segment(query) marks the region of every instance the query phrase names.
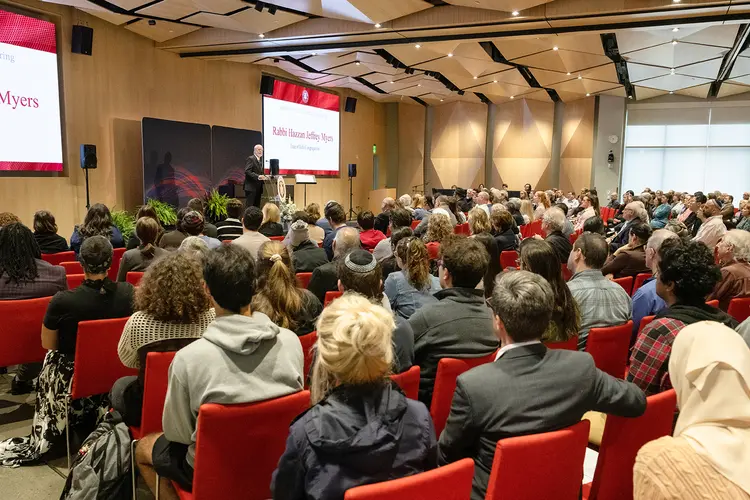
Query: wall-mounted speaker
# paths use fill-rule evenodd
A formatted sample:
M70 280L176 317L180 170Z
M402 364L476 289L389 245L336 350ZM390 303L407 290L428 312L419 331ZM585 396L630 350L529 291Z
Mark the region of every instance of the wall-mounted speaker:
M98 160L96 154L96 145L84 144L80 146L80 163L82 169L96 169L98 164Z
M357 176L357 165L355 164L348 164L348 176L353 178Z
M279 175L279 159L270 159L269 162L270 171L270 175L275 177Z
M263 75L261 79L260 88L260 93L266 95L272 95L274 91L274 87L275 79L272 77L267 75Z
M90 27L78 25L74 25L72 31L72 52L77 54L92 55L94 30Z
M356 109L357 99L353 97L347 97L345 103L345 112L354 113Z

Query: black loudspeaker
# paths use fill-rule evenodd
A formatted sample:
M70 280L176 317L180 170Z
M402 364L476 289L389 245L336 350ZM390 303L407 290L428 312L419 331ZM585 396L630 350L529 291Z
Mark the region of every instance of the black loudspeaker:
M277 159L270 159L269 161L270 171L270 175L273 176L278 176L279 174L279 160Z
M348 176L353 178L357 176L357 165L355 164L348 164Z
M347 97L345 103L345 112L354 113L356 109L357 99L352 97Z
M92 55L94 30L90 27L78 25L74 25L72 35L72 52L77 54Z
M266 95L272 95L274 91L274 87L275 79L272 77L267 75L263 75L261 79L260 88L260 93Z
M98 162L96 154L96 145L84 144L80 146L80 160L82 169L96 169Z

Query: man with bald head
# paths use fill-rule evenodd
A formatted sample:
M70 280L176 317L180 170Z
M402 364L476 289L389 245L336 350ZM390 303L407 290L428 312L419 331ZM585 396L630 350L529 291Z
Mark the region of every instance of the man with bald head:
M246 159L244 188L246 196L246 207L255 206L260 208L261 197L263 190L263 181L268 179L264 174L264 170L262 158L263 156L263 146L259 144L254 147L254 153Z
M631 227L639 223L647 223L647 214L641 203L637 202L629 202L623 210L622 217L625 221L621 226L616 234L609 238L610 248L610 252L614 252L619 248L627 244L629 240L630 232Z
M313 271L308 290L318 297L321 303L324 303L325 295L327 291L338 291L338 276L337 271L338 261L344 258L347 254L353 250L361 248L359 232L356 228L345 226L337 230L334 237L332 245L333 251L333 260L317 268Z
M704 243L712 252L721 238L726 234L727 230L722 218L721 208L715 199L710 199L703 204L702 208L697 211L697 215L702 223L693 241L699 241Z

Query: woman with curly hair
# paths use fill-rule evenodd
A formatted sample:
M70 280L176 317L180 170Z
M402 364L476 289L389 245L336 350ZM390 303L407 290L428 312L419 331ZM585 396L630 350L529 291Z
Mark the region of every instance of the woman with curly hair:
M113 248L125 248L125 243L122 234L118 228L113 225L111 214L109 209L105 204L97 203L90 207L82 225L76 226L70 240L70 247L78 256L80 251L81 245L86 238L97 235L103 236L109 240Z
M441 290L440 279L430 274L430 263L426 246L418 237L405 237L399 241L396 247L396 261L402 272L393 272L386 278L384 286L385 294L390 301L391 308L395 313L403 318L408 319L418 309L427 303L438 302L433 294ZM430 223L435 215L430 217Z
M124 366L140 369L138 350L152 343L170 339L199 338L216 316L203 283L202 269L197 259L185 252L173 252L155 262L146 272L135 293L135 312L127 322L118 345L118 355ZM134 376L119 379L112 388L110 399L113 407L121 413L129 425L140 425L141 408L143 393L142 381Z
M437 208L427 221L427 229L423 238L424 244L435 243L439 243L448 236L454 233L454 230L450 219L445 210Z
M315 323L323 308L318 298L309 290L299 287L296 280L296 276L289 249L282 242L274 241L268 241L261 246L258 253L257 266L257 292L254 296L251 305L252 310L266 315L277 325L295 332L299 336L305 335L315 330Z

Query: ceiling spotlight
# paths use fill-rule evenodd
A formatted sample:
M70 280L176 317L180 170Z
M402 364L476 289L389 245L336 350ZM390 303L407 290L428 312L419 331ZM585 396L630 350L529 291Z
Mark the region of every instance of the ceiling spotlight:
M673 3L680 3L681 0L673 0Z
M572 74L569 72L567 72L566 75L569 76Z
M518 11L514 11L511 13L513 17L517 17L519 14L519 12Z
M262 33L258 35L260 38L264 38L266 36Z
M445 99L440 99L440 102L443 102L444 100Z
M633 96L632 95L628 95L628 99L633 99Z
M675 93L673 91L669 91L669 94L672 95Z
M675 69L673 68L672 67L670 71L671 75L674 75L675 73Z
M376 23L374 26L376 29L381 28L381 24L380 23Z
M586 97L590 97L590 93L586 93Z
M474 76L473 79L475 80L479 77L476 76Z
M559 50L557 46L553 46L553 51L557 51Z
M152 19L148 21L148 24L151 26L155 26L157 24L155 20Z
M580 75L576 78L579 80L583 79L582 78L582 76Z
M514 99L514 96L510 96L510 99Z
M417 87L421 87L421 84L417 84Z
M420 44L416 44L415 47L417 49L418 49L422 46Z
M679 28L677 27L676 27L672 29L672 32L679 32Z
M493 83L498 83L498 81L497 80L493 80Z
M453 57L453 54L452 53L448 53L447 56L448 57Z
M678 41L677 40L673 40L672 43L672 45L677 45L678 43Z
M274 5L268 5L268 13L272 15L275 15L277 10L277 7Z
M263 12L262 11L264 7L264 3L260 1L257 1L254 8L255 8L256 11L261 12Z
M311 55L312 56L317 56L317 53L316 52L312 52Z
M390 84L394 84L394 81L389 81Z
M361 64L359 63L361 62L357 61L356 60L355 65L359 66Z

